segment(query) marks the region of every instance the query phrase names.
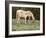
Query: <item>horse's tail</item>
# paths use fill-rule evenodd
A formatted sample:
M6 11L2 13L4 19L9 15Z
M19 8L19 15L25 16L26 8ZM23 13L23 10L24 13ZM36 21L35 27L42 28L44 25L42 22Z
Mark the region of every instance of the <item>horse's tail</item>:
M35 18L32 12L32 22L36 21L35 20Z
M17 12L16 11L16 20L18 16Z

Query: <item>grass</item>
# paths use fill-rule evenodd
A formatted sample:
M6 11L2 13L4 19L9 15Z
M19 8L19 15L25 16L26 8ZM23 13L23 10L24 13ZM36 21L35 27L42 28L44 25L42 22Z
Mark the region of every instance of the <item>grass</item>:
M23 31L34 30L40 30L40 21L39 20L35 20L34 24L33 22L32 24L30 20L29 22L31 23L29 25L28 21L26 25L24 22L24 20L21 20L20 23L16 23L16 19L12 19L12 31L21 31L25 30Z

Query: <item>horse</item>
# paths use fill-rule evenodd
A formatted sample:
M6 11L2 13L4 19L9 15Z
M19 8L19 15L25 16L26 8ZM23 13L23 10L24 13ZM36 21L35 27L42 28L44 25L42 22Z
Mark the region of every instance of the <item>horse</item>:
M22 16L25 20L25 25L26 23L26 19L28 15L30 21L30 17L32 17L32 21L34 21L35 18L34 17L33 13L30 11L21 10L17 10L16 13L17 24L18 23L20 23L20 19Z

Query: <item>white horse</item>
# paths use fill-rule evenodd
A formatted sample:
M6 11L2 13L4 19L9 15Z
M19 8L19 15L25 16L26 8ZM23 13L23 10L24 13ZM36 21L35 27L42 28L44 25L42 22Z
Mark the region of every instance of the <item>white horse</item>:
M30 11L18 10L17 9L16 14L17 23L20 23L19 19L20 21L20 17L23 17L25 20L25 25L26 23L26 19L28 15L29 19L30 19L31 16L32 18L33 22L35 18L34 17L33 13Z

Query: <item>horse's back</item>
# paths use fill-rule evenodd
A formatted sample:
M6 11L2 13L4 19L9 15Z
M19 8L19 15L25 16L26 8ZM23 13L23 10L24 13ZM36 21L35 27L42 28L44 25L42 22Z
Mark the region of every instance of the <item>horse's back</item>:
M17 10L17 13L23 13L24 10Z

